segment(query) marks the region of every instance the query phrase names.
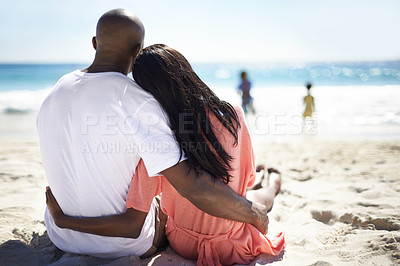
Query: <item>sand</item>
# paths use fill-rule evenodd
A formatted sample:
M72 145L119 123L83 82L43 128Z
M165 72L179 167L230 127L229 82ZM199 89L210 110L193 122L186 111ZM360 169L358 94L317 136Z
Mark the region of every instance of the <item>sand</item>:
M399 265L400 258L400 141L318 141L312 138L274 142L268 142L267 138L257 137L254 143L257 161L280 169L283 173L282 189L276 200L270 215L270 235L282 231L286 232L287 250L278 257L259 256L251 265L263 265L269 263L273 265ZM40 158L38 142L34 138L26 140L9 136L0 139L0 265L166 265L195 265L196 262L182 258L169 249L146 260L141 260L135 256L125 257L114 260L104 260L91 257L65 253L57 249L47 237L43 219L45 200L44 194L46 181Z

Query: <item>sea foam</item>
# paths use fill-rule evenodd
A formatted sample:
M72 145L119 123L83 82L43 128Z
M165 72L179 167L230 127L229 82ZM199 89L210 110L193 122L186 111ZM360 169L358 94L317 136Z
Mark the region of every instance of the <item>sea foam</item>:
M37 112L45 98L49 94L51 87L39 90L24 90L8 91L0 92L0 113L7 114L23 114L33 112Z

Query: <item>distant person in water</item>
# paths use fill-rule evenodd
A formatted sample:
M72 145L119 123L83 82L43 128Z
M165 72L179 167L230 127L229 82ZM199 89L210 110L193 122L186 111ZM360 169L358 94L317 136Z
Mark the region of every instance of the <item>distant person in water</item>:
M247 113L250 109L254 114L255 112L255 110L253 106L253 99L250 94L251 84L247 77L247 73L244 71L242 71L241 74L241 82L238 88L238 92L241 93L242 97L242 107L245 113Z
M303 114L303 118L305 119L308 117L312 117L312 116L315 111L314 101L314 97L310 94L310 90L312 86L312 83L308 82L306 85L307 91L307 96L305 96L303 101L306 106Z

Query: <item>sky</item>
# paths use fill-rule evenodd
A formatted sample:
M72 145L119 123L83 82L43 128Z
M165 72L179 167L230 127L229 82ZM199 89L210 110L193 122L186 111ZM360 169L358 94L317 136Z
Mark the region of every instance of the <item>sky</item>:
M127 8L140 17L146 29L145 46L156 43L164 43L178 50L192 62L273 62L304 61L355 61L400 60L400 1L396 0L261 0L238 1L234 0L205 0L201 1L183 0L158 1L152 0L141 1L131 0L127 1L117 0L113 1L95 0L91 1L29 0L1 0L0 5L0 63L90 63L94 55L90 40L95 34L95 28L98 18L108 10L116 8Z

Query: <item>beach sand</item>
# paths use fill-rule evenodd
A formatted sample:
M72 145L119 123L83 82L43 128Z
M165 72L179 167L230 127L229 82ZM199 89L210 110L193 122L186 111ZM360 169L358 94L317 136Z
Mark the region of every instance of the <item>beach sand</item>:
M286 234L287 247L285 252L277 257L260 256L251 264L294 265L399 265L400 258L400 141L317 141L312 138L273 143L258 137L254 143L257 162L278 168L283 172L283 180L281 192L276 199L270 218L269 234L273 235L283 230ZM45 200L44 196L46 181L40 158L39 147L37 140L24 140L7 137L0 140L0 265L125 265L195 265L195 261L185 260L169 249L145 261L133 256L120 258L115 260L103 260L91 257L64 253L56 248L47 237L43 219Z

